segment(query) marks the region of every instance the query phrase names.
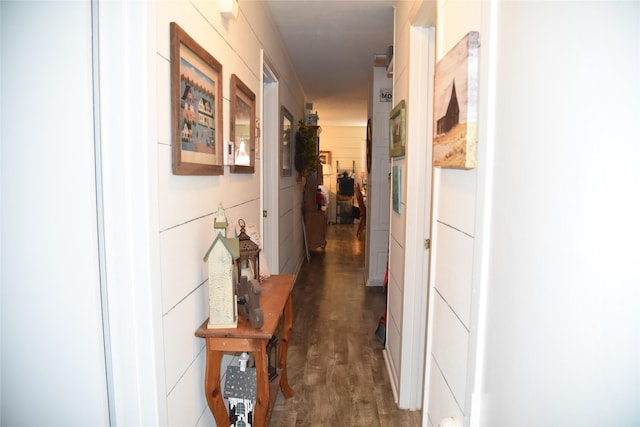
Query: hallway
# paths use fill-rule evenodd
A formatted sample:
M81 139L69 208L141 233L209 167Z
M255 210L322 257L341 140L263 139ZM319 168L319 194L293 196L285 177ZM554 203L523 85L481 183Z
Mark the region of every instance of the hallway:
M412 427L420 425L422 411L401 411L395 405L382 353L382 345L375 334L379 319L385 309L385 298L381 287L365 288L363 279L365 240L356 238L357 224L338 224L327 227L327 245L325 250L312 251L310 263L304 262L293 290L294 323L288 353L288 379L296 395L288 401L279 393L270 423L271 427L322 426Z

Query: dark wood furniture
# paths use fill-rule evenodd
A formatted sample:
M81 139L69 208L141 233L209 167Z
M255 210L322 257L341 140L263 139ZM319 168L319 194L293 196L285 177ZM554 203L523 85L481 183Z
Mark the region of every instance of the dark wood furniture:
M262 291L260 297L261 305L264 315L264 325L259 329L254 329L245 318L239 316L237 328L207 329L208 319L197 329L196 336L206 339L206 356L205 393L208 405L213 414L218 427L229 427L230 423L222 394L220 379L220 365L224 352L251 352L255 359L257 382L257 399L254 409L254 427L265 427L269 425L269 421L279 386L284 396L288 398L295 394L288 384L286 363L288 343L293 323L293 313L291 295L294 279L294 275L274 275L261 282ZM269 383L267 345L274 334L282 317L283 323L278 360L279 374Z
M316 171L307 176L304 190L303 213L307 243L310 250L319 247L325 248L326 244L326 231L327 219L326 212L320 209L316 201L318 186L323 184L323 173L322 164L319 164ZM311 128L315 128L315 132L319 134L319 126L311 126ZM316 152L319 153L319 137L317 140Z

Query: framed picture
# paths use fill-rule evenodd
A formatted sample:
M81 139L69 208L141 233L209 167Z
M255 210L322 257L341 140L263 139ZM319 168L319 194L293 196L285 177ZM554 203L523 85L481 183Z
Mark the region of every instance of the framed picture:
M280 176L292 176L292 138L294 133L293 126L293 117L289 111L283 106L281 108L280 133Z
M331 165L331 152L329 151L319 151L319 158L320 164L325 165Z
M401 182L401 169L400 165L394 165L392 172L392 203L393 211L397 213L401 213L401 197L402 191Z
M390 153L390 157L401 157L405 155L406 135L406 124L405 101L401 100L393 109L390 114L389 133Z
M171 92L172 153L172 165L173 173L179 175L222 175L224 160L222 133L222 66L216 59L197 43L173 21L170 26Z
M434 125L435 133L433 145L433 158L434 166L445 168L473 169L476 165L477 125L478 106L479 44L479 33L474 31L469 33L436 64L435 73L434 102Z
M234 162L230 167L230 173L254 173L255 169L255 118L256 114L255 101L255 95L234 73L231 78L230 139L234 144Z

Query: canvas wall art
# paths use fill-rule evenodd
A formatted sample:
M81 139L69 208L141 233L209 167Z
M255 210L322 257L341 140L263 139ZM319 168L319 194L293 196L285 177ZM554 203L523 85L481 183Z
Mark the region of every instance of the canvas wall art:
M459 42L437 63L435 72L434 107L434 127L435 131L433 151L434 166L445 168L473 169L476 165L477 126L478 110L479 33L474 31L469 33Z

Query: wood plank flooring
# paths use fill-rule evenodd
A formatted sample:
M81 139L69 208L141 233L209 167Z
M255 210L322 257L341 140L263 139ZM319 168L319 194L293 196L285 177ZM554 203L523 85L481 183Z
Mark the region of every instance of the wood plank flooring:
M376 337L375 333L379 320L385 309L385 297L381 287L367 288L364 283L364 239L356 239L357 224L328 225L326 249L311 250L311 263L305 261L293 290L294 323L288 353L288 378L296 396L287 400L279 393L270 423L270 427L321 426L413 427L421 425L421 411L406 411L398 409L395 403L382 354L383 345Z

